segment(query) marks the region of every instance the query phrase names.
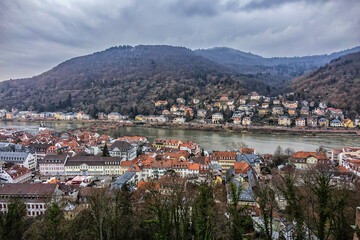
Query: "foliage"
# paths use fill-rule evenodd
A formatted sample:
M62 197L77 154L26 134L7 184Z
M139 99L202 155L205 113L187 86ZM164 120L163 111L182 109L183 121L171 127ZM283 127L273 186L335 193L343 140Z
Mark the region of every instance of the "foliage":
M110 155L106 142L103 148L102 155L104 157L109 157Z

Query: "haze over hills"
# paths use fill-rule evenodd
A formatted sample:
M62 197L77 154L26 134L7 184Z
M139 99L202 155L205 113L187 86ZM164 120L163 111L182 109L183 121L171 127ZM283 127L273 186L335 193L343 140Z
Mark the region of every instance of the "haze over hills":
M360 51L342 56L331 61L331 62L308 74L299 78L293 80L292 85L292 89L297 92L300 97L304 98L317 100L326 100L330 105L351 111L356 111L360 114Z
M250 53L243 52L235 49L220 47L215 48L195 50L196 53L213 61L224 65L236 71L239 71L246 74L258 74L260 73L280 77L280 79L287 79L300 76L321 66L331 61L331 60L347 54L360 51L360 47L356 47L342 51L330 54L298 57L278 57L266 58Z
M265 58L249 53L227 48L216 48L205 50L192 50L182 47L152 45L148 46L140 45L135 47L127 46L113 47L103 51L71 59L62 63L50 70L32 78L5 81L0 83L0 108L8 108L15 107L23 110L27 109L40 111L73 110L84 110L91 113L102 111L108 112L115 111L123 113L130 113L155 114L152 100L169 100L170 105L178 96L189 100L196 98L203 100L213 98L222 93L227 93L231 98L253 91L257 91L262 94L279 94L283 83L285 85L291 77L310 70L325 63L342 54L360 49L356 48L329 55L287 58Z

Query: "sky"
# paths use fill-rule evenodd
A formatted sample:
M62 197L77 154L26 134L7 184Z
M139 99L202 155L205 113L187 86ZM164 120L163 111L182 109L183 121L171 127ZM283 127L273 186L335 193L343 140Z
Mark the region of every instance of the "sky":
M360 45L360 0L165 0L16 0L0 0L0 81L33 76L48 70L62 62L71 58L103 50L113 46L148 44L162 44L186 47L192 49L219 47L229 47L267 57L282 56L300 56L331 53Z

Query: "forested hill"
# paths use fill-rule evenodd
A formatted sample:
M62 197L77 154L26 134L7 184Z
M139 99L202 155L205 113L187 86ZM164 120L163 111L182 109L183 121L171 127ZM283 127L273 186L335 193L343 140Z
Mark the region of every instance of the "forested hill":
M325 100L333 106L352 111L356 111L360 114L360 52L353 53L334 59L329 63L306 75L292 81L292 89L298 93L302 98Z
M229 48L221 47L214 48L195 50L196 53L211 60L229 67L230 68L240 72L249 74L266 75L270 80L275 79L285 80L303 75L324 65L330 62L331 60L347 54L360 51L360 47L357 47L334 53L327 55L318 55L298 57L278 57L266 58L256 55Z
M73 110L84 110L91 113L99 111L129 113L136 107L138 111L144 114L153 114L154 109L152 100L169 100L170 104L178 97L182 97L186 99L198 98L202 100L211 98L221 93L225 93L235 97L253 90L266 94L271 89L254 77L241 75L227 67L198 55L192 51L182 47L160 46L140 46L133 47L129 46L113 47L104 51L68 60L55 67L49 71L37 76L27 79L11 80L0 83L0 108L8 108L15 107L19 109L27 109L40 111Z

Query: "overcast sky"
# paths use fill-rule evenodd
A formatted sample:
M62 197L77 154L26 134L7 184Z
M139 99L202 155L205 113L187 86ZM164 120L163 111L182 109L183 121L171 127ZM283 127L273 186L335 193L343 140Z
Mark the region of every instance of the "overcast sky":
M225 46L267 57L278 56L298 56L329 53L354 47L360 45L360 0L206 0L55 0L51 1L41 0L0 0L0 80L28 77L39 74L70 58L106 49L112 46L147 44L164 44L188 47L192 49Z

